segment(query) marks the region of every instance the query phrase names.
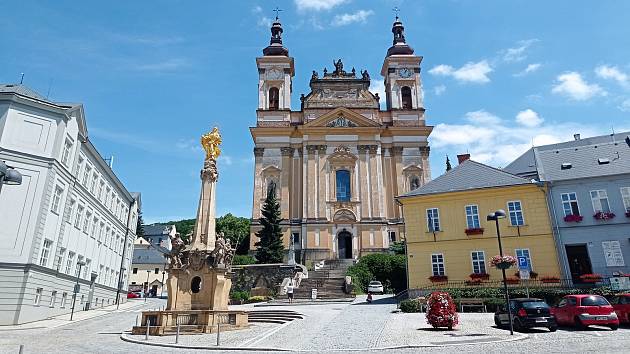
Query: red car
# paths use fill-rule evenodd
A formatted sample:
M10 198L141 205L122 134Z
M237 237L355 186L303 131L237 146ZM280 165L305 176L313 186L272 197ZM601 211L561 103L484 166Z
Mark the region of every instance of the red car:
M620 323L630 323L630 294L620 294L613 297L610 301L619 319Z
M610 303L604 297L597 295L566 295L554 309L556 320L559 325L574 326L583 329L590 325L600 325L609 327L612 330L617 330L619 326L619 321L618 317Z
M140 297L139 293L135 292L128 292L127 294L127 298L129 299L136 298L140 298Z

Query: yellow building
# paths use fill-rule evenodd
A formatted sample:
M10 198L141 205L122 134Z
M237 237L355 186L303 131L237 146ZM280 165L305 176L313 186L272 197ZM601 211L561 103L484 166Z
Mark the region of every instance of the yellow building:
M492 257L499 254L495 222L485 220L488 214L500 209L506 210L506 219L499 219L500 231L504 255L524 256L529 258L532 271L538 273L539 277L550 276L559 277L559 265L546 200L546 186L519 177L468 159L469 155L460 155L460 165L425 185L397 198L403 206L403 212L407 234L409 278L409 288L414 289L433 285L430 276L446 276L449 283L471 281L471 274L488 274L490 281L501 281L501 272L490 265ZM517 267L507 270L508 277L516 280Z

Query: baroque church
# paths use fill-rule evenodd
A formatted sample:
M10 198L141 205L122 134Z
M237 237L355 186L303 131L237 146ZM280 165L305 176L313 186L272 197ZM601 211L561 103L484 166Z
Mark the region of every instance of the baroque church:
M391 243L405 238L402 209L395 200L396 196L417 188L430 180L428 137L433 128L425 124L420 64L422 60L406 42L403 25L397 16L392 28L393 44L387 51L380 74L384 78L386 109L381 111L379 95L370 91L370 74L365 70L347 69L341 59L334 61L334 68L312 72L309 94L300 94L300 111L291 111L292 81L295 73L294 59L282 42L283 27L277 17L271 28L271 42L256 60L259 76L256 126L250 128L254 143L255 166L252 223L250 234L251 249L255 249L256 233L261 228L258 222L267 193L275 193L280 205L285 248L293 241L298 261L330 259L353 259L369 253L387 251Z

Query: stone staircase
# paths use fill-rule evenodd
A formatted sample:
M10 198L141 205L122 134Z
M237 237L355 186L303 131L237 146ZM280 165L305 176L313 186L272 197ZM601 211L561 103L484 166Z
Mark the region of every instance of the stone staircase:
M329 299L354 298L354 294L347 294L344 289L346 272L349 267L354 264L354 260L350 259L340 259L338 260L327 260L322 268L315 271L309 271L309 278L302 280L299 288L294 289L294 297L297 299L311 299L311 289L317 289L317 299Z
M266 310L262 311L250 311L248 314L248 319L249 323L275 323L280 324L292 321L298 319L302 319L305 317L303 315L297 312L288 310Z

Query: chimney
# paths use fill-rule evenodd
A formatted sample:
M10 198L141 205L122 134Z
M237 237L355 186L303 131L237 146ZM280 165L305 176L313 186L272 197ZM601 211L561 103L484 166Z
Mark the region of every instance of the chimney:
M573 136L576 142L577 141L581 140L581 135L578 133L574 134Z
M470 154L466 153L468 154L461 154L457 155L459 165L460 164L461 164L465 161L470 159Z

